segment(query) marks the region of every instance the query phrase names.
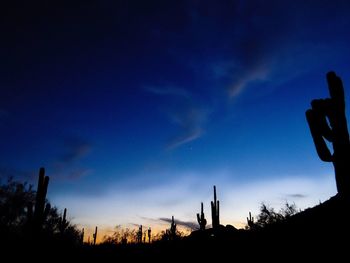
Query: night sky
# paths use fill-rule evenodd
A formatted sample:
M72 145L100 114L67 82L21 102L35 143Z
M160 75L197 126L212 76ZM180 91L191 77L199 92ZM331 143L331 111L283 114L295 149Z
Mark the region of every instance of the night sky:
M204 202L206 216L210 223L210 201L213 195L212 188L216 184L221 207L221 223L242 227L249 210L256 216L261 202L265 202L278 210L287 200L302 209L324 201L336 193L334 174L332 164L320 161L316 153L304 114L312 99L328 96L325 74L332 69L343 79L347 102L350 103L350 51L350 1L306 1L180 1L124 1L10 1L0 4L0 172L2 183L9 176L35 184L40 166L45 167L50 180L48 199L61 210L67 207L70 220L82 227L89 229L97 225L106 233L118 224L132 228L137 224L165 230L172 215L183 225L196 224L196 214L200 209L200 201Z

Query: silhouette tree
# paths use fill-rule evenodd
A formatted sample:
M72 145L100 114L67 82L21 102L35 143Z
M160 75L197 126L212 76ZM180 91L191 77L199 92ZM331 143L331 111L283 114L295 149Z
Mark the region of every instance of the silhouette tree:
M44 192L38 193L33 190L30 184L14 181L11 177L5 184L0 185L0 234L3 238L0 240L14 241L15 243L31 241L44 241L48 244L54 241L58 241L62 244L71 245L76 245L81 244L81 232L77 230L76 226L71 225L69 221L65 218L65 230L63 235L61 229L62 218L59 215L57 207L53 206L53 208L46 199L43 206L43 198L46 194ZM35 218L35 210L33 213L33 205L38 199L41 204L37 206L39 210L43 207L46 207L41 214L43 216L37 216L41 221L39 225ZM39 179L41 187L41 191L45 191L42 186L45 188L43 177L43 171L41 168Z
M281 208L279 212L275 212L274 208L272 208L268 207L265 203L262 203L260 207L260 213L257 218L257 222L254 225L254 227L265 227L272 224L280 222L294 215L298 212L295 204L289 204L287 201L284 208Z
M114 229L114 231L112 235L110 236L104 236L103 239L102 243L106 244L124 244L124 245L128 243L128 241L132 243L133 243L137 242L137 238L138 232L136 234L134 229L132 231L128 228L122 228L122 226L121 225L117 225Z
M0 229L4 231L5 229L11 231L23 226L27 222L28 218L28 204L34 202L35 198L35 191L32 190L32 186L25 183L18 182L13 180L13 178L9 178L7 183L0 185Z
M311 109L306 111L306 116L317 152L321 160L327 162L332 162L334 166L337 190L340 195L349 197L350 191L350 147L349 136L345 111L345 104L344 91L342 81L334 72L329 72L327 75L328 86L330 95L330 98L322 99L316 99L311 102ZM325 141L325 139L332 143L333 149L333 155L329 150Z

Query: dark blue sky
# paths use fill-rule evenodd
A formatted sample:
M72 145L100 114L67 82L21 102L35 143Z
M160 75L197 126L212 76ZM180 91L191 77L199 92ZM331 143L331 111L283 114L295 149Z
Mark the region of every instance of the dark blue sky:
M335 70L342 78L346 88L350 86L349 66L350 18L350 4L346 1L302 1L207 1L86 1L12 2L10 7L1 3L0 82L0 171L2 179L10 175L33 182L40 166L44 166L51 177L49 198L62 209L67 206L75 223L87 226L98 224L107 227L128 223L158 225L172 215L186 222L193 222L201 201L207 201L205 208L208 212L213 183L218 186L218 195L222 202L222 222L240 225L249 211L257 211L260 202L265 201L277 207L287 200L294 202L302 208L313 204L335 193L335 184L331 165L318 160L304 115L311 99L328 96L325 78L326 71Z

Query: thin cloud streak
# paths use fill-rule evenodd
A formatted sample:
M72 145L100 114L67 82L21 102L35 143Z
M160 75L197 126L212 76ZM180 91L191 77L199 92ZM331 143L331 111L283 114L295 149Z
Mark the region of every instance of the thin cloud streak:
M301 199L302 198L306 198L307 196L308 195L297 193L293 194L290 194L286 195L287 197Z
M64 143L65 145L66 151L64 155L60 158L60 162L66 163L70 163L78 160L82 158L91 152L92 146L91 144L84 140L80 138L74 137L70 137L72 138L67 138Z
M182 221L175 218L174 217L174 222L179 226L181 226L187 228L191 230L195 230L198 229L198 224L194 222L188 221ZM172 219L168 218L159 218L158 220L169 223L172 223Z
M148 92L157 95L162 95L177 96L185 98L187 98L187 100L191 96L188 90L179 87L171 86L164 86L160 87L154 86L146 86L144 89Z
M169 141L165 147L167 151L173 150L183 145L193 141L201 137L203 133L203 124L206 118L206 112L193 105L193 95L187 90L183 88L178 87L174 86L148 86L144 87L144 90L150 93L157 95L171 98L166 98L164 99L174 100L180 103L176 103L176 109L173 109L174 113L171 115L170 120L181 128L180 135L175 136ZM178 105L183 105L179 110Z
M181 136L175 138L167 145L166 149L169 150L173 150L183 145L193 141L199 138L200 138L203 133L203 132L199 127Z
M258 81L266 80L266 79L268 75L268 69L265 67L258 67L258 68L250 70L247 74L244 74L231 84L228 89L230 99L231 98L233 98L241 94L241 93L251 82Z
M92 145L87 141L79 137L70 137L65 139L63 144L64 152L61 156L58 157L56 161L51 164L52 168L52 175L57 178L72 180L76 180L86 176L93 173L92 169L84 167L79 167L79 162L85 157L92 151Z
M203 126L207 119L207 111L202 109L195 108L191 108L180 115L173 116L173 121L179 125L182 128L183 132L182 134L171 139L166 148L168 150L173 150L183 145L191 142L201 137L204 133Z

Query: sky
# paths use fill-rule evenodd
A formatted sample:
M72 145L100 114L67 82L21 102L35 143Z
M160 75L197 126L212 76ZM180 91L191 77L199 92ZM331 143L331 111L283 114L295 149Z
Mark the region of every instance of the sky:
M328 97L325 74L332 69L343 79L347 103L350 95L349 53L350 3L344 0L248 1L183 1L55 1L13 1L0 5L0 177L3 182L9 176L35 184L40 167L45 167L50 183L47 198L62 211L66 206L70 221L91 232L96 224L103 234L110 233L117 224L134 229L137 225L163 230L169 227L169 220L173 215L180 226L196 226L196 213L200 212L200 203L204 201L204 211L210 224L210 202L213 198L213 185L217 186L217 194L220 201L221 223L243 228L249 211L256 216L262 201L278 210L286 202L295 203L300 210L315 205L337 194L332 164L319 161L304 115L312 99Z

